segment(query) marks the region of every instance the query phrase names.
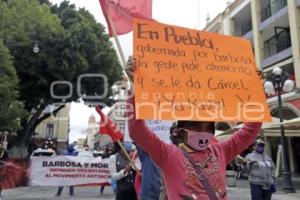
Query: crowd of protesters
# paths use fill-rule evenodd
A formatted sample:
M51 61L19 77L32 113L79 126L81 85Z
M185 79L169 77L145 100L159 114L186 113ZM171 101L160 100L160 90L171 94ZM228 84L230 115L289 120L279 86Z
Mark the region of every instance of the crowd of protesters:
M132 109L127 111L127 114L131 116L128 120L128 124L129 134L133 142L122 142L125 148L121 148L120 144L115 143L114 148L107 146L101 154L93 153L89 147L85 145L83 150L78 152L73 144L69 144L62 155L71 156L84 156L95 157L100 156L104 159L109 159L109 167L111 178L111 184L117 200L180 200L184 199L188 200L207 199L213 200L222 199L227 199L226 178L226 166L230 165L234 159L252 144L254 144L253 152L242 158L243 164L249 169L249 178L252 200L270 200L273 193L276 189L275 169L273 161L264 153L264 144L263 140L256 140L260 132L261 123L248 122L228 139L218 143L214 137L215 129L215 122L193 121L184 120L175 122L170 129L170 143L161 140L145 125L144 121L135 119L135 111ZM52 156L56 155L52 144L48 142L44 144L43 149L33 152L38 156ZM127 74L131 81L133 81L132 75L135 69L135 60L131 57L127 63ZM8 153L0 143L0 167L2 167L8 158ZM58 196L62 195L63 187L59 186L56 195ZM69 195L74 196L74 186L70 186L69 191ZM134 96L128 100L129 104L134 105ZM101 186L100 193L103 194L105 186ZM0 173L0 182L2 183L3 176ZM0 196L2 186L0 183Z
M227 199L226 186L225 167L231 163L230 161L244 149L251 145L254 140L253 152L242 158L244 166L248 168L249 174L249 178L252 200L270 200L273 192L276 191L275 167L273 161L264 152L264 141L260 139L255 140L261 124L255 123L247 124L230 139L224 142L219 142L213 141L214 126L214 122L203 122L179 121L170 128L170 138L171 144L162 141L144 125L143 121L132 119L129 123L129 130L134 143L128 142L123 142L126 151L130 158L128 158L118 144L107 146L101 154L93 153L87 145L79 152L73 144L68 145L63 154L70 156L82 156L95 157L100 156L104 159L109 159L109 168L111 176L111 184L117 200L146 200L187 199ZM0 168L8 158L8 152L0 143ZM45 150L56 153L51 146L44 145L44 149L34 152L36 156L54 156L45 154ZM74 196L74 186L70 186L69 191L69 195ZM63 190L63 186L59 187L56 195L60 196ZM100 190L100 194L103 195L105 186L103 185ZM207 182L206 183L199 179L202 175ZM195 164L201 167L202 172L199 172ZM205 139L207 142L198 142ZM215 192L215 197L210 193ZM1 183L0 185L0 195L1 193Z
M149 183L141 185L144 186L137 194L137 199L159 199L159 195L155 196L154 194L166 193L166 195L160 195L161 199L181 200L182 199L208 199L212 200L223 199L227 199L226 180L226 166L232 162L232 160L253 144L260 132L262 123L248 122L227 140L220 142L214 142L215 122L193 121L184 120L182 121L177 121L171 130L171 140L174 144L169 144L161 140L146 126L144 121L135 119L135 110L130 108L127 112L129 117L128 122L129 135L140 150L139 155L142 162L142 180L152 180L154 184ZM250 169L250 180L252 199L257 200L261 199L265 200L272 199L269 191L274 182L273 169L274 165L268 157L264 157L261 144L256 144L256 150L246 157L245 161ZM111 177L124 181L133 179L129 178L133 173L129 173L132 169L133 165L128 165L128 162L120 161L122 167L116 166L116 172L120 175ZM269 179L266 186L259 183L266 181L261 179L257 184L253 183L253 178L255 171L267 170L266 175ZM127 63L126 72L132 83L133 81L133 74L136 68L135 63L135 59L131 57ZM124 195L117 195L116 200L123 200L136 199L132 197L129 198ZM134 96L127 101L134 109ZM145 161L145 156L149 157L151 162ZM119 181L117 187L124 183ZM147 190L153 195L148 196ZM163 181L158 181L160 175ZM257 195L258 192L265 195ZM263 164L263 169L259 167Z

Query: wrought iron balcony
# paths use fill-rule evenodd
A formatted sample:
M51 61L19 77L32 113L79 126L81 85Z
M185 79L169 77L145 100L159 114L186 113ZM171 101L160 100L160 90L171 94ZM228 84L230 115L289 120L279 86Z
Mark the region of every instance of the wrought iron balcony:
M265 7L261 10L261 20L262 22L269 18L270 17L278 11L284 7L287 6L287 0L276 0L272 2L271 2Z
M290 47L291 47L291 43L290 34L289 28L287 28L285 29L264 42L264 57L267 58L284 50Z
M242 25L241 30L241 34L242 36L246 34L247 33L252 30L252 21L250 20L248 21Z

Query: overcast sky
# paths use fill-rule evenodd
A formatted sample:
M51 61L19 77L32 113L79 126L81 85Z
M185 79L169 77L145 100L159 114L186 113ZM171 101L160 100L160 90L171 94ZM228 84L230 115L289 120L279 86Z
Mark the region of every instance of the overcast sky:
M201 30L205 27L207 15L209 14L210 18L212 19L225 9L227 4L228 0L153 0L153 13L152 17L156 20L162 23L170 24L184 27L189 28ZM88 118L93 111L98 118L96 113L91 109L87 107L82 103L71 103L70 120L70 140L71 142L75 140L79 137L83 138L86 136L81 134L87 127L88 122ZM99 0L69 0L71 3L75 4L77 8L84 8L94 15L95 19L106 27L107 26L100 7ZM119 36L122 48L124 52L126 58L132 54L132 33L130 33L122 36ZM64 0L49 0L54 4L58 4Z

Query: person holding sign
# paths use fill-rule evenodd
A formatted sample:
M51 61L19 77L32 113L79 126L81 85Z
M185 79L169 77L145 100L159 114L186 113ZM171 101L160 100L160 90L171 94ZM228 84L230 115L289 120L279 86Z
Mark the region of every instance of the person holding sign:
M65 150L64 149L63 155L68 156L78 156L78 153L74 147L74 144L69 144ZM63 190L63 186L59 186L58 189L58 190L56 194L56 196L60 196ZM74 186L70 186L69 189L69 194L70 196L74 196Z
M129 132L130 136L134 142L146 151L159 167L164 178L167 189L168 199L175 200L189 199L202 200L208 199L212 200L223 199L227 199L226 190L226 166L240 153L253 143L260 131L262 123L252 122L247 123L229 139L225 141L217 143L212 143L215 130L214 122L194 121L185 120L177 122L175 132L182 138L182 143L177 146L163 142L148 129L143 120L137 120L135 117L134 96L127 101L131 104L133 109L127 111L128 116ZM131 81L133 81L133 74L136 69L136 61L131 57L127 63L126 72Z

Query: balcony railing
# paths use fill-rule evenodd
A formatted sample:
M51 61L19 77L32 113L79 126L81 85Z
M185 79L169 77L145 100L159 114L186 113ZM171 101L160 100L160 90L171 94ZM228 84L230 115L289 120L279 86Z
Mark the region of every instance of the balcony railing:
M287 29L280 32L264 42L264 57L267 58L284 50L290 47L291 47L291 45L290 32L288 28Z
M241 30L241 35L245 35L247 33L252 30L252 22L250 19L249 21L242 25Z
M274 1L269 3L266 7L261 10L261 20L262 22L269 18L270 17L278 11L284 7L287 6L287 0L276 0Z

